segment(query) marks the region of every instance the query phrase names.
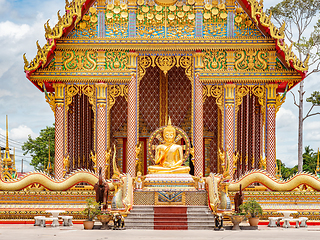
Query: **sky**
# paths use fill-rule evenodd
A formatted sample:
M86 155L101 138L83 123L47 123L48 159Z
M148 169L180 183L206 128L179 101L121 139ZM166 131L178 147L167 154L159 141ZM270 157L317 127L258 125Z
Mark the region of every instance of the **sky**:
M0 81L1 85L0 90L0 145L4 147L5 141L5 116L8 115L9 119L9 138L13 141L9 141L10 147L16 147L16 164L18 171L21 171L21 159L24 158L24 171L30 171L34 169L27 163L31 161L31 156L24 156L20 146L27 140L29 134L33 138L37 137L41 129L50 126L54 123L54 116L52 110L45 101L44 94L39 91L30 81L26 79L23 69L24 64L22 56L25 52L28 60L32 60L36 54L36 43L37 39L42 47L46 42L44 38L44 23L50 18L50 26L54 26L57 21L57 14L58 10L64 13L65 0L0 0ZM277 158L282 160L287 166L291 167L297 164L298 113L298 109L293 103L292 93L288 93L286 101L282 106L277 115ZM306 120L304 126L304 146L310 145L315 151L320 145L320 114ZM305 80L305 98L309 96L315 90L320 90L320 74L314 75ZM278 3L280 0L269 0L264 3L265 9ZM305 114L310 107L309 103L305 103ZM294 87L293 92L297 95L298 87ZM320 107L316 108L320 111Z

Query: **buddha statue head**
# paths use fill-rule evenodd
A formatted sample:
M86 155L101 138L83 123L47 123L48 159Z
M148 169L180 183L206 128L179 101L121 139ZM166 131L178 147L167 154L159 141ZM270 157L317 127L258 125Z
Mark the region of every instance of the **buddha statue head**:
M163 137L166 143L174 143L175 138L176 136L176 132L175 128L171 125L171 120L169 116L168 125L164 128L163 133Z

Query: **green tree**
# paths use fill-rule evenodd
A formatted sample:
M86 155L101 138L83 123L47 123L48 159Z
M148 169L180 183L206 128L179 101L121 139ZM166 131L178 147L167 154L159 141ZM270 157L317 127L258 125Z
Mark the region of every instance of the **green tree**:
M314 22L314 18L319 15L320 5L320 0L284 0L267 11L272 12L273 19L278 23L279 27L285 22L285 33L286 37L294 47L302 61L309 60L309 71L306 76L307 77L312 74L320 72L320 18L314 26L313 30L308 36L308 29ZM313 104L307 115L304 117L303 107L304 99L304 81L301 81L298 92L299 96L298 103L296 102L294 93L292 92L294 99L294 103L298 108L299 112L298 129L298 167L299 173L303 168L303 159L302 155L303 147L303 123L305 119L316 114L310 114L315 105Z
M317 155L318 153L313 150L310 146L306 146L305 148L305 152L303 154L303 171L308 172L314 174L317 166ZM278 167L281 166L281 175L284 180L289 178L298 172L298 167L297 165L292 168L289 168L285 166L285 165L281 160L277 159L277 163Z
M284 163L281 160L277 159L277 163L278 169L280 166L281 170L281 178L285 180L289 178L295 174L297 173L298 169L297 165L292 168L290 168L286 167Z
M44 170L47 168L49 156L49 141L50 143L50 155L51 165L53 169L55 142L55 128L54 126L50 127L47 126L46 128L41 130L38 138L32 139L30 135L28 136L28 140L23 144L22 149L24 151L24 155L30 153L32 159L30 164L37 170Z
M314 174L317 164L317 154L310 146L306 146L305 148L305 152L303 154L303 171L309 172Z

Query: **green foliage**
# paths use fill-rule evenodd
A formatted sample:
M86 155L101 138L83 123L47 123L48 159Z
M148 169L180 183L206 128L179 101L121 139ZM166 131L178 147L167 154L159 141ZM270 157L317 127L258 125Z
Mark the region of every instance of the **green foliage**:
M23 153L25 156L28 152L32 156L31 165L37 170L44 170L47 168L49 156L49 140L50 142L50 157L52 168L53 168L55 144L55 127L49 127L47 126L46 128L41 130L39 135L40 136L33 140L29 134L28 139L23 145L21 149L25 152Z
M305 153L303 153L303 171L309 172L311 173L315 173L316 168L317 164L317 152L314 152L314 150L308 146L306 147L305 148Z
M310 146L306 146L305 148L305 152L303 154L303 171L308 172L314 174L317 166L317 157L318 153L317 151L315 152ZM281 160L277 159L277 163L278 167L281 166L281 173L282 179L286 180L294 175L298 172L298 167L297 165L292 168L289 168L285 166L285 165Z
M240 211L245 211L248 215L249 213L251 218L260 217L258 216L262 215L263 211L259 203L254 199L250 199L244 203L239 207Z
M92 221L95 217L101 214L100 205L96 202L94 198L87 198L86 201L86 208L80 213L85 216L88 221Z
M278 169L280 166L281 170L281 178L285 180L290 178L291 176L295 175L298 171L298 167L297 165L292 168L290 168L286 167L284 163L282 163L282 161L278 159L277 158L277 163Z
M306 99L307 102L311 102L313 105L320 106L320 92L318 91L314 91L309 98Z

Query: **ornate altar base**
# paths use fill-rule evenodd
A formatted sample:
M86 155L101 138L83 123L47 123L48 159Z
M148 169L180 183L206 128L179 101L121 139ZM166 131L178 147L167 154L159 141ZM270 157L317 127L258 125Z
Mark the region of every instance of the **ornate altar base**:
M143 191L196 191L195 185L195 181L194 180L190 174L147 174L144 183Z
M136 189L134 192L134 205L199 205L206 206L208 205L207 198L207 192L203 190L199 192L195 186L196 182L190 174L148 174L145 178L142 189Z
M196 191L198 190L192 191L145 191L134 191L134 197L133 201L134 205L186 205L207 206L208 204L207 198L208 199L206 191Z

